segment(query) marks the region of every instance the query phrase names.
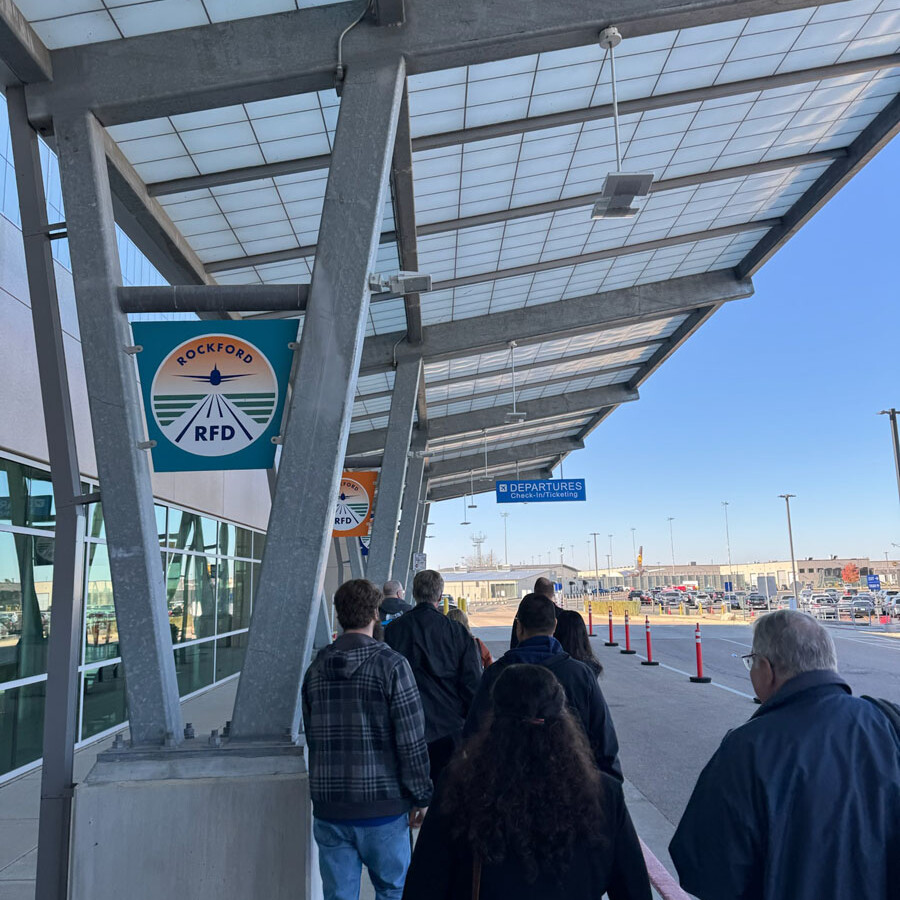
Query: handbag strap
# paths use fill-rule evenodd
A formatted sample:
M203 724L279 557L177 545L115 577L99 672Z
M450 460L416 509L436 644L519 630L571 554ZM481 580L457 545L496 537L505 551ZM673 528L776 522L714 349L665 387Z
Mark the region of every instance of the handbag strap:
M482 868L481 859L476 853L473 857L472 884L472 889L471 900L479 900L480 896L481 870Z

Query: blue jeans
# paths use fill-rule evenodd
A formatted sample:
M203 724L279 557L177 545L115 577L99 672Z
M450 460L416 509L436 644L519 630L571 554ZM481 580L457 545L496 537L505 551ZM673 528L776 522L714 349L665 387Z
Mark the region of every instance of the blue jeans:
M402 815L396 820L385 825L365 827L338 824L314 819L313 833L318 847L320 872L323 883L325 900L358 900L362 865L367 867L378 900L400 900L410 859L409 828L407 815Z

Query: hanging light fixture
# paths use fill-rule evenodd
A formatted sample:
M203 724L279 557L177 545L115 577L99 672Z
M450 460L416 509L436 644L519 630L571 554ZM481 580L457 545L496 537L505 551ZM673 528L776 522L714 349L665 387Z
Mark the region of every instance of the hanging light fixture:
M636 216L640 209L633 205L637 197L646 197L649 193L654 177L653 173L641 172L631 173L622 171L621 158L614 48L623 40L616 27L608 27L599 34L599 43L605 50L610 60L613 116L616 158L616 172L607 174L601 194L595 203L592 212L592 219L631 217Z
M483 439L484 461L484 475L487 480L488 477L488 460L487 437L487 429L483 429Z
M474 500L474 472L470 469L470 503L468 504L468 508L473 509L478 507Z
M464 512L463 521L459 524L466 526L470 524L467 519L467 515L466 504L467 495L464 494L463 498L464 508Z
M517 410L517 399L514 352L518 342L514 341L507 342L510 349L510 359L512 382L512 410L505 414L505 420L507 424L517 424L522 422L527 418L526 413Z

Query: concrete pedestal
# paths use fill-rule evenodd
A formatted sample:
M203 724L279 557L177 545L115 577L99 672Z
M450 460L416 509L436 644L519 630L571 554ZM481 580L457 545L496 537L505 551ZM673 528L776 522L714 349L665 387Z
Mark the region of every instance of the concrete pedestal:
M308 779L301 746L268 747L110 751L100 757L85 782L75 791L70 876L70 900L156 900L167 897L189 897L195 900L316 900L321 894L312 835Z

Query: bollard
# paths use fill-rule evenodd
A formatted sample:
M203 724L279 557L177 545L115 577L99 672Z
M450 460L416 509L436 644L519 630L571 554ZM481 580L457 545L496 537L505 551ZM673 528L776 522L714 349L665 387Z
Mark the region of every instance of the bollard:
M609 633L609 639L604 645L608 647L613 647L618 646L618 643L614 641L613 626L613 619L611 607L610 606L609 613L608 621Z
M464 613L468 613L468 603L466 597L461 597L459 600L459 607Z
M697 676L690 676L690 681L694 683L710 683L712 678L704 676L703 671L701 636L700 624L697 622L695 630L695 644L696 652Z
M449 597L444 596L443 601L443 611L444 615L447 615L449 608Z
M625 654L632 655L637 652L631 648L630 639L630 618L627 610L625 613L625 639L626 645L625 649L620 650L620 653Z
M646 641L647 659L641 662L642 665L647 666L656 666L660 664L653 660L651 636L651 627L649 621L649 616L645 616Z
M589 636L594 636L593 628L592 611L593 602L588 600L588 616Z

